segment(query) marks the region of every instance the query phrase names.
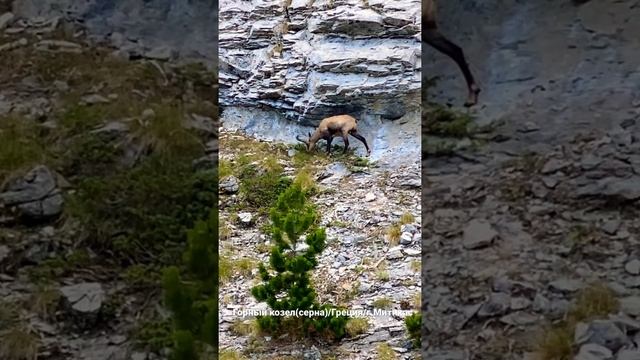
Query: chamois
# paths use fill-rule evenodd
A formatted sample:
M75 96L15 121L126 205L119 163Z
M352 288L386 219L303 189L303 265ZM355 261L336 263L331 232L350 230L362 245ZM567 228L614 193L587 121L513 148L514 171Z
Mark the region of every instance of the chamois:
M369 156L371 152L365 138L357 132L357 119L348 115L337 115L335 116L327 117L322 120L313 134L309 133L309 139L305 141L306 140L300 138L300 134L295 138L306 145L308 152L312 150L317 142L321 139L326 140L327 144L326 146L327 152L330 156L331 150L332 137L341 136L344 142L344 149L343 154L346 153L349 145L348 134L359 140L364 144L367 151L367 156Z

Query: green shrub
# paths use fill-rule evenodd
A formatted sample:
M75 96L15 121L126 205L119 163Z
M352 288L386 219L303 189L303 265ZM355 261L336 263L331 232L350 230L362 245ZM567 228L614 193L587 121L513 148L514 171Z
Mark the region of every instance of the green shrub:
M173 351L170 359L179 360L198 360L206 348L207 344L213 348L217 348L218 340L218 253L218 223L217 212L214 208L206 221L198 221L195 226L188 234L188 247L183 257L186 269L181 273L178 267L173 266L166 269L163 276L163 285L165 292L165 302L173 316Z
M405 318L405 323L408 332L414 343L414 346L420 347L421 341L421 313L416 312L410 315Z
M316 299L316 294L311 284L309 272L317 266L316 256L325 248L326 235L324 229L315 227L317 217L314 207L306 202L306 194L303 190L300 183L296 182L281 194L270 212L272 240L274 244L271 250L270 263L271 273L263 264L259 264L259 273L263 283L252 288L252 295L259 301L265 301L274 310L324 310L328 316L312 317L295 317L257 316L257 324L261 330L272 333L286 332L308 336L312 334L319 334L336 340L345 336L348 317L328 313L334 308L328 305L320 305ZM294 250L301 235L306 235L305 242L309 247L303 252L297 254Z
M240 169L239 176L241 183L240 190L244 197L246 204L257 209L265 211L271 207L275 202L280 194L292 183L292 179L282 176L282 169L277 167L271 167L265 171L261 171L255 164L246 164Z

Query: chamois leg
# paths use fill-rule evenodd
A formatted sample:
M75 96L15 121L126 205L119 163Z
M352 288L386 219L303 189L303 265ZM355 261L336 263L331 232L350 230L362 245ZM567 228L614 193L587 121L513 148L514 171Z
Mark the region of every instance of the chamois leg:
M457 64L461 70L465 78L468 89L468 99L463 106L468 107L475 105L478 99L478 95L480 92L480 88L476 85L475 80L470 70L462 49L458 46L446 38L434 27L423 32L423 40L430 45L439 51L453 59Z
M330 155L331 153L331 145L333 138L333 136L328 136L330 137L326 138L327 146L326 144L327 154Z
M344 134L344 132L342 136L344 143L344 147L343 154L346 154L349 146L348 134Z
M371 152L368 146L366 139L355 130L353 130L349 133L357 139L361 141L364 145L367 151L367 156L369 156Z

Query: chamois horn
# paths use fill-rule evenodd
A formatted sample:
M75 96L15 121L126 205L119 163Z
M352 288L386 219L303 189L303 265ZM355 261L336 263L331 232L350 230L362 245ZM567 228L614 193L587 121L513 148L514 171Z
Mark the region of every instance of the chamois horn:
M300 138L301 135L297 135L296 137L296 141L297 140L302 143L306 145L308 145L308 141L305 140Z

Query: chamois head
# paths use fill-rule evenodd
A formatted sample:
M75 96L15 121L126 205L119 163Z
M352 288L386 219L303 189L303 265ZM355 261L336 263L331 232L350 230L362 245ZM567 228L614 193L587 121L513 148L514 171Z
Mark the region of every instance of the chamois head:
M308 135L308 139L306 140L301 138L301 135L297 135L295 139L302 143L306 145L307 151L310 151L313 145L315 145L316 144L312 144L311 139L312 141L312 135L309 131Z

